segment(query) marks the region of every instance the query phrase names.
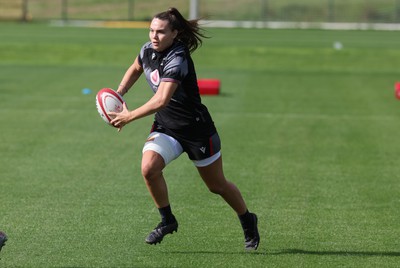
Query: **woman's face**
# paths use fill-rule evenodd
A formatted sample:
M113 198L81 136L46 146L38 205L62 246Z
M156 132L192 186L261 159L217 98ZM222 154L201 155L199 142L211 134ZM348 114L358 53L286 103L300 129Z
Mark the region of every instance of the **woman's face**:
M154 18L151 23L150 27L149 36L151 43L152 41L153 49L159 52L163 51L172 45L176 36L177 36L178 31L174 30L172 31L167 20L161 20L157 18Z

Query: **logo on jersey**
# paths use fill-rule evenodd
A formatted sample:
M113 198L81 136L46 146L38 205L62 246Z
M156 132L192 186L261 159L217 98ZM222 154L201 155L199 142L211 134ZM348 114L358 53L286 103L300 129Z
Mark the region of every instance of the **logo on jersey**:
M205 154L206 150L206 147L203 147L199 148L202 153Z
M156 69L150 73L150 77L151 81L154 85L158 86L160 82L160 78L159 73L157 69Z

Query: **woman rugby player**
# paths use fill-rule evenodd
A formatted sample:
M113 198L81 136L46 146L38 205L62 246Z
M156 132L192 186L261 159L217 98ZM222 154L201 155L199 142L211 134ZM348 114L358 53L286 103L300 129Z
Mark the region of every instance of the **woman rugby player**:
M171 234L178 229L178 223L171 210L166 183L163 176L163 170L170 162L186 152L198 170L201 177L211 192L220 195L232 208L237 214L243 228L245 239L245 249L257 249L260 239L257 224L257 215L249 212L240 192L236 186L225 178L223 170L220 141L218 134L208 110L201 102L194 65L191 56L191 52L195 51L202 43L201 37L205 37L200 31L197 20L186 20L175 7L155 15L151 22L149 34L150 41L143 45L138 55L123 77L117 92L124 96L143 73L154 94L146 103L134 110L128 110L125 104L122 112L109 114L116 117L110 122L120 130L127 124L142 117L155 114L155 120L143 149L141 171L150 194L161 216L161 221L145 240L149 244L156 244L161 242L165 235Z

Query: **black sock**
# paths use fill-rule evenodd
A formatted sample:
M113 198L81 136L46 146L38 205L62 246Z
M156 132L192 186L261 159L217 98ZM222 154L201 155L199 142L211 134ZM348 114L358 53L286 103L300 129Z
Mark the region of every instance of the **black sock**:
M247 210L244 214L238 216L243 229L243 230L250 229L252 227L253 223L253 217L251 213Z
M162 223L165 224L170 224L175 222L176 220L172 212L170 205L167 206L162 208L160 208L158 209L161 216Z

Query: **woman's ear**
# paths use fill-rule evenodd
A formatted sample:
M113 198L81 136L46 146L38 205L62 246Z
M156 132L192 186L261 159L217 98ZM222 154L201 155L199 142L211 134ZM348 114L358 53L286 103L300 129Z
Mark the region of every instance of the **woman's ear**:
M173 35L174 39L173 37L174 40L177 36L179 32L179 31L175 29L174 31L173 29Z

